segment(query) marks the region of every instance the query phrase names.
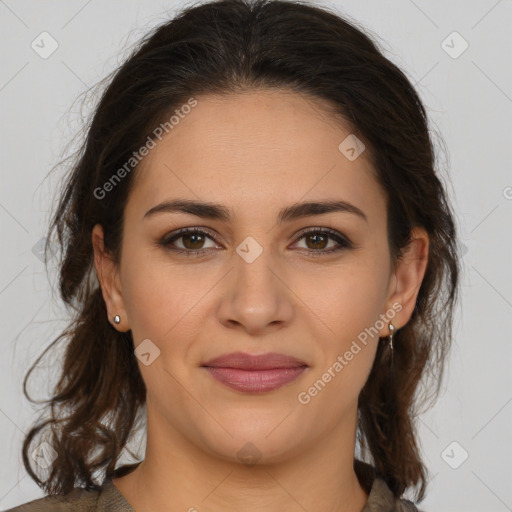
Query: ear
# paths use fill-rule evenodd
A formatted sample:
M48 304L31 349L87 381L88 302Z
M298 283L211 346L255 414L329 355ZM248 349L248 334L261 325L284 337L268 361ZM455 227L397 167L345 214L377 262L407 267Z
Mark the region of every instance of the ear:
M422 228L414 228L412 231L412 240L405 249L396 269L390 281L389 292L387 302L387 310L394 309L397 313L391 322L397 330L407 324L414 310L418 293L427 267L429 247L429 238L427 232ZM387 322L380 334L381 337L386 337L390 335ZM397 303L401 305L401 309L393 308L392 305Z
M94 251L94 262L97 276L101 287L103 299L104 299L108 313L108 320L118 331L125 332L130 329L127 315L124 304L119 277L119 271L118 267L105 249L103 228L100 224L96 224L92 231L92 243ZM119 315L121 320L119 324L114 324L113 320L116 315Z

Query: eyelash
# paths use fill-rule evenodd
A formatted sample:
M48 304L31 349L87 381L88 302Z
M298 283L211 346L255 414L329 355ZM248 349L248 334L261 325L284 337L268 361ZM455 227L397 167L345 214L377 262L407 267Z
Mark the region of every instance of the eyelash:
M301 233L295 243L303 239L306 235L319 234L327 236L337 242L339 246L326 250L302 249L309 252L311 256L316 257L323 256L327 256L345 249L349 249L353 248L353 244L346 238L336 231L328 228L314 228L305 232ZM204 254L211 251L204 249L191 250L175 248L171 248L172 243L187 234L198 234L205 235L213 241L216 242L212 235L202 229L196 228L183 228L183 229L165 236L159 243L164 248L178 254L182 254L188 257L199 257Z

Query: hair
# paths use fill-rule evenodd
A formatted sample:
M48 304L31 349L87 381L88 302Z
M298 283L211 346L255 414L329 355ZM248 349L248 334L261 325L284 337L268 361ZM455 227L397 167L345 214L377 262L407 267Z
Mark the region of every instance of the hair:
M416 486L416 500L423 500L428 476L418 445L415 420L420 406L437 399L452 338L453 313L458 296L459 262L454 217L437 169L436 157L425 107L405 74L383 54L376 42L354 23L334 12L297 1L265 0L221 0L190 6L146 34L132 50L125 62L111 74L87 125L86 134L66 176L48 230L46 252L53 237L61 251L58 266L59 294L73 315L66 329L45 349L25 376L22 390L31 402L26 386L29 375L43 355L58 341L66 340L59 379L45 405L52 413L34 424L23 441L23 464L33 480L49 494L66 493L76 486L99 488L93 474L119 475L116 464L137 423L137 415L145 405L146 388L136 361L131 331L120 333L110 324L93 262L92 229L97 223L103 226L105 249L120 263L124 208L136 176L137 166L99 200L96 192L148 141L152 131L192 97L209 94L225 95L268 89L291 91L330 105L332 115L339 116L365 145L376 178L386 195L389 250L395 266L409 243L413 227L423 227L429 235L428 263L410 321L395 333L393 364L389 366L389 349L379 343L373 367L358 399L357 439L362 452L398 498L408 487ZM40 479L29 463L28 450L35 437L48 430L56 458Z

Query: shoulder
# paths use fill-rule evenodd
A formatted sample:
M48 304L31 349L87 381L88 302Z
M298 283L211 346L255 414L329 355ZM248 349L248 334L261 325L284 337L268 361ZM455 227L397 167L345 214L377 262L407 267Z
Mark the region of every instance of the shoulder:
M77 487L67 494L61 495L50 495L24 504L6 511L7 512L134 512L130 505L114 485L111 476L104 479L102 485L95 490Z
M373 482L367 505L368 512L378 511L403 512L424 512L419 510L413 502L404 498L395 498L386 483L382 478L376 477ZM364 508L363 512L367 512Z
M6 511L7 512L93 512L97 510L97 503L101 491L95 490L88 490L81 488L76 488L64 495L52 495L31 501Z
M379 512L383 511L390 512L425 512L418 509L413 502L404 498L396 498L391 491L386 482L373 466L355 458L354 466L356 473L361 484L368 494L368 500L361 512Z
M130 505L123 496L117 489L113 483L112 476L122 476L133 470L140 463L136 463L123 466L115 470L113 474L105 477L101 486L97 486L96 489L88 489L76 487L67 494L51 495L31 501L4 512L134 512Z

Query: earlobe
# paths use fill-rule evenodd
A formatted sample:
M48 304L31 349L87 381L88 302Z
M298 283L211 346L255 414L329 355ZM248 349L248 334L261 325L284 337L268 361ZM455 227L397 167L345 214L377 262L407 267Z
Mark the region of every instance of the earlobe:
M429 242L429 238L427 232L422 228L414 228L412 232L412 238L410 243L404 250L402 257L399 262L393 277L396 284L395 289L388 300L390 304L399 303L402 307L400 311L393 321L394 326L402 327L408 322L414 310L417 298L426 270L428 262ZM386 332L383 336L387 336Z
M108 314L108 320L118 330L123 332L129 330L125 308L120 285L118 268L112 258L105 249L104 242L104 235L102 225L96 224L92 231L92 242L94 253L94 263L96 272L100 285ZM118 322L113 319L120 317Z

